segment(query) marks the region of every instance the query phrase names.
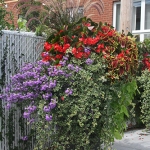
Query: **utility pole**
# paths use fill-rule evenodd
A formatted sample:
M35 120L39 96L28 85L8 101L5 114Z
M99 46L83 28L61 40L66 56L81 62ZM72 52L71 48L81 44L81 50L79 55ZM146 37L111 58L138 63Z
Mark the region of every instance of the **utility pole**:
M124 31L124 33L127 34L127 33L132 31L132 14L133 4L133 0L121 0L121 8L120 23L120 31L122 32L123 29Z

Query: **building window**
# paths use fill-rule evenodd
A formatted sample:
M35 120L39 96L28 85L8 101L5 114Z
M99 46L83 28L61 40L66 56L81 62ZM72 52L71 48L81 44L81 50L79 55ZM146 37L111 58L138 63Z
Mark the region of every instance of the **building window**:
M83 12L83 6L79 6L78 8L74 7L75 8L70 7L72 8L67 8L67 13L69 14L71 23L73 21L75 21L71 19L74 18L76 16L78 18L79 18L83 17L84 13ZM75 16L74 17L74 15L75 15Z
M116 2L115 4L114 2L113 15L113 26L117 29L115 30L120 31L120 9L121 7L120 2Z
M136 35L139 35L140 39L140 41L142 41L146 38L150 38L150 0L133 0L133 4L132 21L132 33ZM116 30L120 31L120 2L116 2L115 4L114 2L113 17L113 25L116 29Z

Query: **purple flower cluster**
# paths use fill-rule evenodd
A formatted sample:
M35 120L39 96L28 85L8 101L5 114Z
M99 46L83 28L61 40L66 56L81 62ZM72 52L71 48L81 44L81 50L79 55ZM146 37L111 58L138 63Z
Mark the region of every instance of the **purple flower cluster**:
M23 141L27 141L29 139L27 138L29 137L26 136L22 137L22 139Z
M65 94L69 95L68 96L73 94L73 90L68 88L65 90Z
M56 100L55 99L51 99L51 102L47 105L49 106L44 106L43 111L46 113L50 113L50 111L56 107ZM46 114L45 118L47 122L48 121L51 121L52 119L52 115Z
M72 65L74 64L69 64L67 65L68 69L68 70L72 70L73 71L78 72L82 69L77 66Z
M52 99L51 98L51 102L47 105L49 106L44 106L43 111L45 112L49 112L56 107L56 100Z
M52 117L53 116L46 114L46 118L45 116L46 121L52 121Z
M56 99L53 99L55 92L54 92L57 85L59 86L60 83L58 84L60 78L62 83L63 81L67 82L63 79L67 78L71 78L74 72L78 72L82 69L77 66L70 64L63 68L64 67L60 67L52 66L49 62L39 61L38 61L34 64L29 63L24 65L20 71L20 72L11 77L11 84L8 85L4 90L4 94L0 95L1 98L7 102L6 108L8 109L15 103L22 103L25 108L25 110L23 114L23 117L27 119L30 123L34 122L34 120L36 120L35 116L38 117L38 116L33 114L37 114L39 107L38 109L39 102L40 104L41 99L45 101L45 105L43 109L43 112L45 112L45 118L48 122L52 120L52 115L50 115L52 108L53 110L56 106ZM68 96L73 94L73 90L69 88L67 88L67 89L63 91ZM67 62L68 58L68 57L64 56L61 62L60 62L62 66L65 66Z
M85 47L84 50L84 52L90 52L91 48L90 50L90 47Z
M87 65L91 65L93 62L93 60L89 58L85 61Z
M59 63L61 66L65 66L68 59L68 57L67 56L63 56L62 60L59 61Z

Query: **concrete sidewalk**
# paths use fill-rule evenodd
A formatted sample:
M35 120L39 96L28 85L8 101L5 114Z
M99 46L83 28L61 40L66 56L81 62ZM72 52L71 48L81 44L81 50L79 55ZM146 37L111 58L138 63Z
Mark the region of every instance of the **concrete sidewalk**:
M113 149L118 150L150 150L150 131L146 132L145 131L144 129L139 129L141 130L133 130L125 132L124 136L122 140L115 140L113 147Z

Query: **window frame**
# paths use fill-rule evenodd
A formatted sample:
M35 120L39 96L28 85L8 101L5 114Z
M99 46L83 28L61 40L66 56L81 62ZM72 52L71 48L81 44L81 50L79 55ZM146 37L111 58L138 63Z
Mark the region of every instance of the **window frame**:
M140 35L140 41L143 41L144 39L144 34L150 34L150 29L145 29L145 4L146 0L133 0L133 2L140 1L141 1L141 19L140 26L140 30L132 30L132 34L136 35ZM121 4L121 2L114 2L113 7L113 26L116 27L116 15L117 11L116 13L117 9L117 4Z
M114 2L113 7L113 27L116 27L116 17L117 5L122 3L120 2Z

